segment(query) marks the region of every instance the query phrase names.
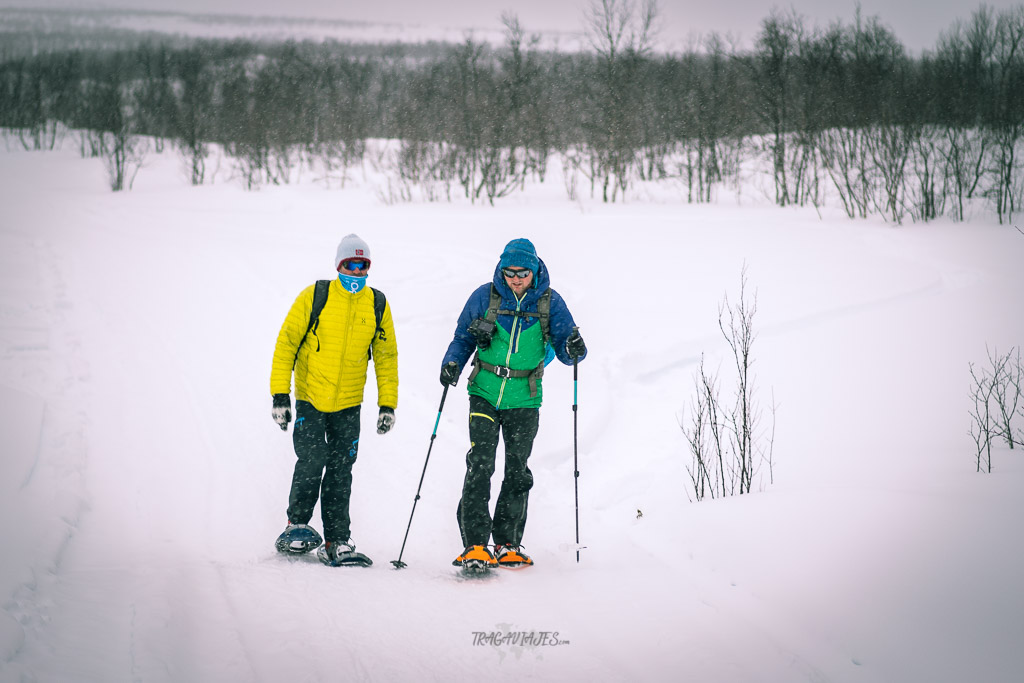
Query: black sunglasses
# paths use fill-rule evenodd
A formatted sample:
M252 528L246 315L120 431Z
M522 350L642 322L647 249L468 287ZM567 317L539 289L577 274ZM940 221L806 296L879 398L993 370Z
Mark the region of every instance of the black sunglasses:
M505 277L511 278L524 279L529 276L533 272L527 269L515 270L508 268L503 268L502 272Z

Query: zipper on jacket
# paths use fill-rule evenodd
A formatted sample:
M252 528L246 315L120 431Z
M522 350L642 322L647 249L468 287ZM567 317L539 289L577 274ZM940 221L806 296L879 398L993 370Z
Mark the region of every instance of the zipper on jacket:
M505 363L505 367L510 367L510 363L513 352L513 347L518 345L515 337L517 328L520 326L520 317L516 315L513 321L513 325L511 329L509 345ZM500 407L504 391L509 378L503 378L502 383L500 387L498 399L496 407ZM517 304L515 313L519 313L522 300L516 297Z
M357 295L353 293L347 301L348 307L348 313L341 345L340 354L341 361L339 367L336 386L341 388L345 371L345 362L357 313L358 304Z

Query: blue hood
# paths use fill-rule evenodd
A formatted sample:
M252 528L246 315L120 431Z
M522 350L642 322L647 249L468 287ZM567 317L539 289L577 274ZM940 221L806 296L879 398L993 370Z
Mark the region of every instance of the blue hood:
M534 276L532 285L526 292L521 305L524 310L534 310L536 303L540 296L550 285L548 270L542 259L538 259L539 267ZM492 282L501 296L504 308L515 309L517 300L514 293L506 282L499 262L494 271Z

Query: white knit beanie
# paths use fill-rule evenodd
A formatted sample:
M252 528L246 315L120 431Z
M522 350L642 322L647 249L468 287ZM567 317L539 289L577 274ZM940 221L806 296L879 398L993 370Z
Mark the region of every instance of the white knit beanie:
M337 250L334 265L336 271L341 263L345 260L353 258L360 258L371 261L371 253L369 248L365 241L353 233L344 237L339 244Z

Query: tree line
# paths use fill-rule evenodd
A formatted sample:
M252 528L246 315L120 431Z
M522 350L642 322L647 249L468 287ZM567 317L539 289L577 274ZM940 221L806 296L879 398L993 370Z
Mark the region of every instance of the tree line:
M365 162L373 140L393 141L371 160L389 174L388 201L410 199L416 191L429 200L451 199L454 193L490 204L532 182L543 182L552 155L561 159L569 198L585 191L613 203L637 183L670 179L680 183L690 202L711 202L721 187L738 182L746 167L770 168L770 190L777 205L822 205L830 194L852 218L880 214L897 223L946 215L962 220L972 199L991 205L1001 222L1010 221L1024 197L1020 150L1024 127L1024 5L997 12L983 6L945 32L934 49L914 58L877 16L813 28L794 13L774 12L763 20L753 48L741 51L714 34L675 54L652 51L653 14L621 15L623 5L606 0L592 5L588 35L593 49L570 54L543 51L512 14L504 16L506 43L497 48L471 39L428 52L398 44L367 50L340 43L203 40L188 45L154 42L114 49L79 49L14 55L0 61L0 123L29 149L52 149L64 129L78 131L82 153L106 159L113 189L127 188L149 145L176 147L193 185L206 182L212 146L223 148L236 176L248 187L287 182L294 168L319 163L343 183L348 169Z

